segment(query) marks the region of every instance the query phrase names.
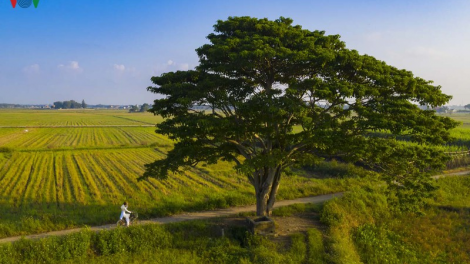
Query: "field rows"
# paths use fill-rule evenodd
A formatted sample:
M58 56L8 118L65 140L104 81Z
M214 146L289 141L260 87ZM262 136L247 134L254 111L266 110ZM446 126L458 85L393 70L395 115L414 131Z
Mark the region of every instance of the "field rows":
M231 206L254 204L254 191L245 176L236 173L227 162L187 169L182 174L172 174L165 180L158 180L151 178L141 181L136 179L144 173L144 165L164 156L160 151L147 147L120 149L90 149L51 151L47 150L37 151L28 151L0 152L0 229L0 237L23 235L70 228L85 225L101 225L116 222L120 212L120 205L124 201L129 201L130 209L136 211L144 218L163 216L187 211L216 209ZM277 197L281 200L344 191L349 185L360 185L361 179L357 177L343 179L339 178L317 179L309 177L292 175L285 179Z
M115 222L120 213L119 206L125 200L129 201L131 210L136 210L144 216L161 216L183 211L212 209L254 203L253 188L244 176L237 174L229 163L223 162L209 166L186 169L184 173L171 175L165 180L148 179L140 182L136 179L144 173L144 165L160 158L171 148L173 143L165 136L154 134L155 127L104 127L109 125L138 125L159 123L159 118L147 113L130 114L125 111L62 111L0 110L0 126L82 126L80 127L20 128L0 128L0 165L0 237L64 229L80 225L96 225ZM349 172L349 166L347 172L342 170L342 174L350 176L344 178L328 177L319 179L306 172L284 177L277 198L281 200L342 191L363 184L363 179L357 176L364 173L360 170ZM455 151L467 148L470 135L463 126L453 131L460 141L451 146L441 146L444 150ZM95 125L103 127L86 127Z
M92 147L97 148L123 146L128 146L147 145L158 142L159 143L171 145L171 142L154 132L155 128L149 127L127 127L91 128L82 127L78 128L31 128L27 130L16 128L8 128L0 129L0 147L7 147L15 149L49 149L72 148L83 148Z
M188 171L182 175L175 175L164 182L151 179L139 182L135 179L143 173L143 165L158 158L158 154L150 149L131 149L124 151L76 151L16 153L6 162L1 163L0 178L0 201L16 207L33 204L56 204L60 206L64 204L118 204L125 199L131 200L135 206L147 206L167 195L177 192L177 194L190 197L193 192L206 193L220 192L241 187L250 189L242 176L233 177L206 175L201 177L202 172L198 170Z
M460 147L461 150L469 150L470 148L470 131L469 127L466 127L466 125L461 125L460 127L456 128L451 131L451 135L455 138L456 138L454 141L449 143L449 145L456 146Z

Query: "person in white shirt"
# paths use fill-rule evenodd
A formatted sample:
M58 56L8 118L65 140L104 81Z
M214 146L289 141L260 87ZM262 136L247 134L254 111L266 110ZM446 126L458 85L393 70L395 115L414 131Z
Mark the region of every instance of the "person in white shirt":
M125 201L121 207L121 211L120 220L122 220L123 216L126 220L127 226L128 227L130 223L129 216L130 218L130 213L132 213L131 211L127 210L128 206L128 203L126 202Z

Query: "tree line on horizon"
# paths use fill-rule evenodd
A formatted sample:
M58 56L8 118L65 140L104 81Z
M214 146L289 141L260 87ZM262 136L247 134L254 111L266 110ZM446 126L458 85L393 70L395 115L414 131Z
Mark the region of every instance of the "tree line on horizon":
M138 105L134 105L129 108L129 113L138 112L147 112L149 110L150 106L149 104L145 103L144 104L140 106L140 109Z
M87 108L87 105L83 99L81 103L74 101L76 100L70 100L68 101L57 101L53 103L53 108L58 109L70 109L83 108Z
M33 107L40 108L65 109L72 109L93 108L112 108L116 105L102 105L104 104L90 105L86 104L84 100L80 103L79 103L74 100L69 101L57 101L51 104L53 105L47 104L20 104L0 103L0 108L29 108ZM152 106L147 103L140 105L120 105L121 108L124 107L123 109L129 109L129 112L145 112Z

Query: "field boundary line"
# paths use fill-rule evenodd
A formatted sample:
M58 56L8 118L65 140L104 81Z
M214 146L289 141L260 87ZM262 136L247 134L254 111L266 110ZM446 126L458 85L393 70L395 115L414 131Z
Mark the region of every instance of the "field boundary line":
M156 146L148 145L131 145L127 146L119 146L91 147L75 147L77 148L71 147L64 148L50 149L22 149L14 150L14 152L32 153L33 152L53 152L82 151L86 151L107 150L119 150L140 149L152 149L155 151L166 155L168 153L156 149Z
M51 126L53 125L47 126L0 126L0 128L91 128L110 127L155 127L155 125L149 125L144 124L140 125L63 125Z

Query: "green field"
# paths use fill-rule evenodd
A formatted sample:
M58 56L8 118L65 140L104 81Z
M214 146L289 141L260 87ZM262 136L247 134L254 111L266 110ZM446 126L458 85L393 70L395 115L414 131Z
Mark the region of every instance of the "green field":
M154 132L154 127L141 127L142 122L158 121L160 119L148 113L129 113L122 111L89 110L85 111L31 110L0 110L0 119L3 126L0 130L0 221L0 237L63 229L77 226L102 224L115 222L120 213L119 206L125 200L129 201L131 210L138 211L143 218L168 215L184 211L212 209L238 205L254 204L254 191L244 176L237 174L232 168L232 164L222 162L212 166L191 168L180 174L173 175L167 180L161 181L150 179L138 182L136 178L143 174L145 164L163 157L173 143L165 137ZM346 166L339 169L335 176L322 179L312 177L311 172L299 171L285 179L280 189L278 199L287 199L343 191L352 185L360 185L362 171ZM341 174L348 174L348 177L337 177Z
M301 212L315 212L320 213L323 227L313 226L305 232L292 234L280 240L271 241L261 236L252 236L239 226L225 226L225 238L220 235L220 223L224 219L217 219L206 221L193 221L163 225L142 225L124 229L115 229L96 233L86 230L71 235L34 240L22 240L13 244L0 244L0 263L179 263L271 263L275 264L298 263L320 264L325 263L417 263L470 263L470 235L470 214L469 207L470 177L450 177L437 180L440 190L438 195L430 200L422 215L394 212L387 202L383 189L372 186L365 188L355 188L341 198L329 201L324 205L295 205L274 210L273 215L278 217L291 216Z
M123 110L10 110L0 109L0 127L14 127L21 126L25 127L58 126L99 126L122 125L154 125L162 119L149 113L129 113Z
M239 205L254 204L254 190L246 179L231 169L232 164L224 162L209 166L200 166L186 170L183 174L176 174L163 181L152 179L136 181L144 171L144 164L163 157L173 144L167 137L155 134L155 128L148 123L159 123L159 118L147 113L131 113L113 110L62 111L46 110L0 110L0 237L29 234L95 224L115 223L120 212L119 206L125 200L129 201L131 210L138 211L142 218L170 215L186 211L213 209ZM460 177L445 178L438 181L440 188L424 210L425 216L394 212L389 206L375 174L354 166L333 161L310 168L294 170L292 175L284 176L278 195L279 200L350 190L346 197L329 202L320 212L328 229L321 232L312 228L307 234L291 236L288 248L284 248L267 241L253 241L240 247L240 234L222 240L213 236L210 225L194 223L165 227L138 227L125 232L115 231L95 235L90 232L64 238L53 238L38 242L20 242L12 246L0 247L0 260L36 261L52 257L51 261L63 261L95 263L117 262L122 259L137 263L149 258L166 258L178 263L214 262L275 263L385 263L432 263L436 259L443 263L464 263L470 260L468 255L469 205L468 193L470 189L468 178ZM453 114L463 125L450 132L457 138L443 149L449 151L468 149L470 138L470 114ZM129 244L119 243L125 238L142 244L148 232L165 235L166 243L138 249ZM312 247L324 256L322 261L311 255ZM201 228L199 233L187 236L188 231ZM30 248L30 256L22 255L25 248ZM61 248L63 244L70 248L58 251L51 248ZM129 252L126 258L117 252ZM175 254L180 257L174 258L167 257Z
M0 145L20 151L31 150L56 149L99 148L121 147L130 146L147 146L151 144L159 144L172 146L167 139L154 133L155 128L147 127L72 127L70 128L64 127L58 128L30 128L26 131L21 128L6 128L0 129Z

